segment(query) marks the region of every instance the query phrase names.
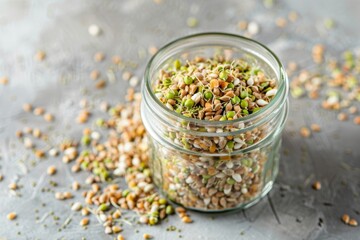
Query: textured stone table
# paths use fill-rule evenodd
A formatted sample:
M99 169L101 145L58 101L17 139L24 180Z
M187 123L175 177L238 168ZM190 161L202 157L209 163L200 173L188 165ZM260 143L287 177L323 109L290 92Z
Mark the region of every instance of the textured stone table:
M311 69L315 68L310 55L312 45L323 41L331 53L336 54L347 48L355 48L360 45L360 5L357 0L349 1L322 0L312 1L279 1L269 10L260 1L176 1L164 0L160 5L150 0L102 1L87 0L81 1L66 0L49 1L1 0L0 5L0 76L9 75L9 82L7 86L0 85L0 172L6 176L0 184L0 239L94 239L113 239L103 233L103 229L94 218L88 230L83 230L78 224L80 216L70 211L69 203L55 201L52 193L42 193L40 189L49 187L49 178L46 174L46 168L51 164L56 165L60 174L52 178L58 182L57 191L65 191L74 179L84 180L87 173L75 174L59 158L36 161L36 167L31 164L36 158L13 136L15 131L26 126L32 126L47 130L53 137L49 140L55 143L67 136L80 136L81 128L73 122L79 110L78 102L84 97L97 104L102 98L114 103L124 100L125 83L121 79L121 72L115 72L116 80L103 90L93 90L94 82L87 77L93 68L97 68L105 74L113 55L120 55L128 64L127 69L141 77L149 57L148 46L159 47L171 40L191 33L207 31L221 31L242 34L236 24L241 20L256 21L260 26L260 33L253 37L273 49L285 64L293 59L299 62L302 68ZM360 220L359 190L360 186L360 128L349 122L336 121L336 113L319 109L320 101L298 100L290 99L291 105L289 118L283 136L283 151L279 175L273 191L257 205L247 210L214 215L191 212L195 223L184 225L176 216L156 227L125 225L124 236L128 239L142 239L142 233L150 233L158 239L179 239L179 234L185 239L264 239L360 239L360 227L353 228L341 223L340 217L345 211ZM55 113L57 118L53 124L47 124L41 119L22 112L21 107L27 101ZM301 138L298 133L300 126L320 123L323 131L308 139ZM299 20L282 29L275 26L275 19L280 16L286 17L290 10L299 12ZM63 224L69 217L73 221L60 233L49 212L55 211ZM11 195L6 185L15 180L23 186L18 192L21 196ZM104 32L98 37L92 37L87 33L90 24L98 24ZM95 64L92 57L96 51L104 51L108 57L104 63ZM39 63L32 59L36 50L44 50L47 54L46 61ZM324 29L323 20L332 17L336 23L336 29L329 31ZM197 17L198 27L188 28L186 21L187 17ZM8 221L5 214L15 210L19 215L15 222ZM316 180L322 181L322 191L314 191L310 184ZM171 225L177 226L182 232L169 232L164 229ZM34 188L31 182L38 182Z

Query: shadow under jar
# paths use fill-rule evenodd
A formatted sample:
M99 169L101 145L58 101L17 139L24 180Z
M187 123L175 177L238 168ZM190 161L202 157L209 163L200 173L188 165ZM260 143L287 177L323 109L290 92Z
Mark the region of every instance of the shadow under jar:
M208 212L224 211L240 208L246 208L256 203L271 190L278 171L281 142L281 135L288 113L288 80L283 67L276 55L267 48L256 41L235 35L220 33L204 33L190 36L179 39L163 47L150 61L146 69L142 89L142 96L141 113L143 122L149 134L150 154L150 164L154 182L164 195L174 202L190 209ZM154 93L155 83L160 71L169 68L176 58L185 61L199 56L209 58L218 55L231 59L240 59L257 66L270 78L275 79L277 88L277 93L269 103L258 111L246 116L234 120L218 121L203 120L184 116L166 107L157 97ZM231 149L225 147L231 141ZM217 151L213 151L210 146L215 146Z

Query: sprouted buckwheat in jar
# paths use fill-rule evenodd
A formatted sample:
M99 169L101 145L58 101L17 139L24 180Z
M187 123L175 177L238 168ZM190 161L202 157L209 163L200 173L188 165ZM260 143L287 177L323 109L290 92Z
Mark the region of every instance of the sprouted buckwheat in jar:
M250 206L267 193L271 188L278 170L279 152L281 141L281 133L287 114L287 98L288 84L286 75L281 64L275 55L265 47L255 41L234 35L215 33L208 33L186 37L169 44L159 51L150 62L145 73L143 89L142 118L150 136L151 150L151 165L154 182L169 199L188 208L206 211L220 211Z

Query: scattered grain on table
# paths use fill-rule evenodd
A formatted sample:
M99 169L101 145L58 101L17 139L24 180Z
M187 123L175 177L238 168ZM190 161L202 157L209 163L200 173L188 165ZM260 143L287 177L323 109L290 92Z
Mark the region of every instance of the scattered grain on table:
M343 214L341 218L342 222L350 226L354 227L358 226L358 223L356 219L352 218L347 214Z
M294 11L292 11L288 13L288 18L291 22L295 22L298 18L298 13Z
M260 31L260 27L258 23L253 21L252 21L248 23L247 28L247 32L252 36L257 35Z
M278 18L277 18L275 22L278 27L283 28L287 25L287 20L285 18L281 17L280 17Z
M15 134L17 138L22 138L24 134L23 133L21 130L17 130Z
M7 214L7 219L11 221L16 219L17 218L17 214L14 212L9 212L11 213Z
M274 7L275 3L275 0L263 0L263 3L265 7L270 9L270 8Z
M38 128L34 128L32 132L32 135L36 138L40 138L42 134L42 131Z
M144 240L148 239L152 239L153 238L152 235L148 234L144 233L146 234L143 234L143 239L146 239Z
M194 17L189 17L186 22L188 27L193 28L198 26L198 19Z
M95 24L91 24L88 28L88 32L91 36L96 37L100 35L102 31L100 27L99 26Z
M24 103L22 107L25 112L31 112L33 108L31 104L29 103Z
M287 70L291 73L295 72L298 68L298 64L297 63L293 61L289 61L287 65Z
M78 123L82 124L87 122L91 114L88 110L82 110L77 117L76 120Z
M117 233L119 233L123 231L123 229L119 226L112 226L112 232L116 234Z
M122 79L126 81L129 81L132 76L132 73L128 71L124 71L122 75Z
M85 207L81 209L81 214L82 216L86 216L90 214L90 212L88 208L86 207Z
M0 77L0 84L3 85L7 85L9 82L9 80L7 76L4 76Z
M46 53L44 51L40 50L35 54L34 59L39 62L40 62L44 60L45 60L46 56Z
M94 209L101 209L94 212L105 225L105 232L109 234L121 232L122 228L116 225L114 220L122 218L121 211L113 206L119 205L123 209L139 212L139 222L151 225L157 224L168 215L174 213L174 208L169 204L163 201L153 188L153 184L151 178L147 176L148 172L147 158L136 161L123 150L111 145L118 142L124 149L129 143L135 148L133 152L143 154L146 144L141 142L137 147L130 139L131 133L142 127L137 117L135 121L135 126L129 126L125 123L135 119L125 116L138 113L138 102L127 105L117 105L111 106L107 103L102 103L101 110L108 113L111 117L102 121L102 127L111 131L118 131L126 136L117 137L112 135L107 138L103 135L104 140L95 132L88 132L91 141L88 145L95 149L85 150L76 154L67 154L62 156L66 163L74 161L74 165L70 168L73 172L88 171L92 175L87 180L87 184L92 184L92 189L83 192L84 202ZM318 98L320 86L324 86L322 78L317 75L308 74L300 77L297 86L291 88L295 96L307 96L313 99ZM123 176L128 183L128 189L122 189L118 186L107 184L101 189L99 183L108 181L112 175ZM259 33L261 27L255 22L239 21L238 26L240 30L245 30L253 36ZM337 109L346 105L339 97L329 97L325 100L326 109ZM321 64L324 60L324 46L320 44L313 48L312 55L315 62ZM310 129L314 132L320 131L320 125L312 124L309 129L305 126L300 132L303 137L309 137L311 133ZM130 85L134 87L138 84L139 79L127 71L122 74L123 79L129 81ZM338 83L346 89L353 84L350 77L340 81L335 76L335 81L330 81L330 85ZM178 214L183 222L188 223L193 222L184 209L177 209ZM77 121L81 123L87 122L91 114L87 109L79 114ZM69 192L56 192L55 197L60 200L70 199L73 195ZM89 35L96 36L100 34L100 28L96 25L91 31L89 25ZM286 27L287 19L279 18L275 21L279 27ZM104 53L98 53L93 57L96 62L104 61L105 57ZM133 100L140 96L130 89L126 98ZM298 14L293 11L288 14L289 21L293 22L297 20ZM187 21L188 27L196 27L198 23L196 17ZM357 221L349 217L345 223L357 227ZM297 72L297 64L293 62L287 66L293 72ZM91 213L88 207L81 208L81 214L85 216ZM357 113L357 107L348 105L349 114ZM100 72L96 73L90 72L90 78L95 80L100 77ZM31 149L34 145L29 138L22 141ZM80 187L80 183L74 181L71 187L76 192ZM114 56L111 61L117 65L121 63L120 57ZM120 159L117 154L128 157L134 162L132 163ZM81 219L80 225L85 226L89 224L89 218ZM36 129L29 129L23 133L38 135ZM32 111L32 106L24 104L23 109L27 112ZM96 160L100 155L112 156L106 160ZM148 52L153 55L158 50L154 47L149 47ZM354 124L360 124L360 116L355 116L353 120ZM312 186L317 190L321 188L320 182L315 182ZM46 152L51 156L56 156L54 148ZM34 57L39 61L44 60L46 56L45 52L42 57ZM135 177L145 175L147 180L139 180ZM45 114L44 110L33 114L40 115ZM69 146L62 150L62 155L67 148L74 147L77 151L77 147ZM142 140L145 136L142 132L138 137ZM123 240L123 236L119 234L116 239ZM146 195L145 199L140 198L141 193ZM21 130L16 136L22 137ZM151 189L147 193L144 189ZM0 182L3 177L0 173ZM144 187L137 189L139 185ZM72 207L74 210L76 202Z
M149 54L152 55L156 54L158 50L158 48L154 46L149 46L148 51Z
M84 98L80 100L79 105L81 108L88 108L89 106L89 101L85 98Z
M36 107L35 109L34 107L33 114L37 116L42 115L45 113L45 109L42 107Z
M99 89L103 89L106 85L106 80L102 79L100 80L98 80L95 85L96 88Z
M97 62L102 62L105 58L105 54L102 52L98 52L96 53L95 53L94 57L94 61Z
M315 45L314 45L312 49L312 53L313 61L318 64L323 62L324 58L324 54L325 48L323 44L317 44Z
M113 64L119 65L122 61L121 57L117 55L116 55L112 57L112 60Z
M248 23L247 21L241 20L243 21L239 21L237 25L240 30L245 31L247 29Z
M356 106L351 106L351 108L350 106L348 110L350 114L354 114L357 113L358 110Z
M314 124L316 123L312 124L311 125L310 127L313 132L320 132L321 130L321 128L319 124Z
M23 140L23 141L25 148L26 148L30 149L34 147L34 143L33 142L29 137L25 137Z
M49 166L47 170L47 174L50 176L54 175L57 171L56 167L54 166Z
M104 232L107 234L112 234L113 232L111 227L110 226L106 226Z
M97 80L100 76L101 75L99 70L92 70L90 73L90 78L93 80Z
M34 153L37 158L44 158L45 156L45 152L43 150L39 149L35 149Z
M54 157L58 155L59 153L59 151L55 148L51 148L53 149L50 149L48 153L49 153L50 156Z
M83 226L87 226L88 225L90 221L89 218L84 218L80 221L80 225Z
M312 186L314 190L320 190L322 186L321 187L321 182L319 181L315 181Z
M55 194L55 198L58 200L64 200L73 198L73 195L69 192L56 192Z
M309 128L305 127L301 127L300 130L300 135L305 138L309 138L311 136L311 132Z
M350 220L350 216L347 214L343 214L342 218L341 218L344 223L347 224L348 224Z
M360 116L356 116L353 121L356 125L360 125Z
M72 205L71 210L74 211L80 211L82 208L82 204L80 202L76 202Z
M14 183L10 183L8 186L9 189L12 190L17 190L18 189L18 185L17 184L13 182Z
M75 181L72 183L72 189L75 191L79 190L81 186L79 182Z
M356 219L350 219L349 224L348 222L349 225L354 227L358 226L358 223Z
M129 85L132 87L136 87L138 85L139 79L137 76L132 76L134 77L131 77L129 81Z
M346 121L348 119L348 115L344 113L339 113L337 117L339 121Z
M53 122L55 118L53 114L49 113L45 113L44 116L44 120L48 122Z
M335 21L331 18L326 18L323 23L324 23L325 28L329 30L334 28L335 26Z

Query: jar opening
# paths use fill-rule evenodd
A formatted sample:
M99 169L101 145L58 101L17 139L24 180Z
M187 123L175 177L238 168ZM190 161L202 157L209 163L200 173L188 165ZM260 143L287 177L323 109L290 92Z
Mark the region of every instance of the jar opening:
M143 87L152 102L159 106L158 110L158 114L165 116L170 116L175 120L179 122L186 121L197 125L218 126L231 125L241 123L247 124L248 123L255 120L276 110L276 108L283 105L286 99L288 92L288 83L285 71L279 59L272 51L262 44L254 40L237 35L225 33L203 33L186 36L171 42L160 49L150 60L145 70ZM225 45L227 44L235 49L239 49L263 61L274 71L278 85L278 92L271 101L267 105L256 112L246 116L237 119L221 121L203 120L184 116L176 112L169 109L156 97L152 88L152 79L158 68L171 57L177 54L182 53L184 48L197 47L207 47ZM261 51L261 55L256 51ZM253 50L254 46L257 50Z

